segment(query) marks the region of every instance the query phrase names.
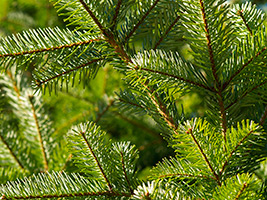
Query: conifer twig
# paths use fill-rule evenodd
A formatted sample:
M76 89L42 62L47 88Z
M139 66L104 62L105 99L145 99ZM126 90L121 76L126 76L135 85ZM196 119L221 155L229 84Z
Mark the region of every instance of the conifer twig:
M11 155L17 163L21 169L24 169L24 166L23 165L13 151L10 147L9 145L1 135L0 133L0 138L1 140L5 145L9 151Z
M246 183L244 183L242 188L241 189L238 193L234 200L238 200L240 196L241 196L243 192L248 186L248 184Z
M243 65L243 66L234 73L229 79L229 80L224 83L222 89L223 87L223 90L230 84L232 80L246 68L251 62L263 53L264 53L264 52L267 48L267 47L265 47L258 52L256 53L258 54L254 54L256 55L252 57L244 64Z
M125 37L124 42L127 42L129 39L134 33L143 22L149 14L157 4L159 1L160 0L156 0L154 3L143 16L140 20L134 27L130 33Z
M122 0L118 0L117 7L116 5L115 13L112 20L111 24L113 24L111 29L114 30L116 24L117 18L119 14L119 12L122 2Z
M204 5L203 0L200 0L200 6L202 14L203 21L204 23L204 27L206 34L207 43L210 60L211 63L212 73L215 80L215 83L218 96L217 97L219 103L221 116L222 126L223 129L222 132L224 140L225 142L226 140L227 122L224 103L223 100L222 92L222 88L220 84L219 79L217 75L216 65L215 64L212 46L211 43L211 41L209 29L207 21L205 8Z
M267 84L267 80L266 80L260 84L255 86L251 89L250 90L245 92L240 98L238 98L227 106L225 109L227 110L228 109L235 104L241 100L246 96L258 88L266 84Z
M60 77L66 74L68 74L76 70L87 66L91 64L95 63L99 61L104 60L104 58L102 58L98 59L92 60L86 63L80 65L74 68L67 71L61 72L63 73L57 74L57 75L41 81L40 80L36 80L36 84L38 87L52 80Z
M156 50L154 49L158 49L157 48L168 34L173 27L178 21L181 17L182 16L177 16L175 20L173 22L168 28L165 32L160 38L156 44L153 49Z
M145 68L141 67L140 68L136 66L135 68L138 70L141 70L150 72L154 73L159 74L170 77L186 82L199 87L203 88L212 92L216 91L215 90L214 88L211 88L200 83L198 83L188 79L186 79L183 77L177 76L172 74L168 74L168 73L155 70Z
M127 175L125 167L124 159L123 152L120 152L121 156L121 161L123 170L124 176L129 187L131 194L134 194L134 190L133 190L130 182Z
M204 152L202 148L195 137L192 131L192 129L190 129L186 132L188 135L189 133L192 138L194 142L197 146L206 163L214 176L215 179L219 186L221 186L221 183L218 175L215 171L211 165L211 162L210 164L209 160Z
M36 127L38 135L41 148L42 156L43 154L44 168L46 172L48 169L48 161L44 145L43 137L40 129L40 126L38 118L36 114L36 110L34 106L34 103L32 102L33 98L33 96L28 96L29 100L29 101L31 105L32 112Z
M94 122L94 123L98 123L99 121L102 117L109 109L114 103L116 101L113 100L112 99L102 112L97 114L97 117L95 121Z
M243 10L238 10L237 13L237 15L239 15L244 23L249 32L251 36L253 35L251 30L249 26L248 25L248 24L245 19L243 15Z
M255 131L254 130L250 131L244 138L242 138L232 151L230 153L228 157L224 163L220 172L220 174L222 174L225 168L228 164L228 162L235 152L240 145Z
M196 178L208 179L212 179L216 181L218 180L214 177L211 177L203 175L198 175L188 174L177 173L173 174L170 174L162 175L157 178L162 179L170 177L172 178L173 177L178 177L176 176L180 177L183 177Z
M85 133L84 132L80 132L80 133L84 140L86 144L86 145L94 158L95 161L103 177L107 184L110 191L110 192L114 192L113 191L112 185L111 185L109 180L108 180L106 175L99 161L92 148L90 144L85 136Z
M57 50L67 48L89 44L96 41L102 41L99 39L94 39L86 41L85 41L63 45L55 47L39 49L29 51L25 51L14 53L4 54L0 54L0 58L10 57L14 57L18 56L31 54L44 52Z

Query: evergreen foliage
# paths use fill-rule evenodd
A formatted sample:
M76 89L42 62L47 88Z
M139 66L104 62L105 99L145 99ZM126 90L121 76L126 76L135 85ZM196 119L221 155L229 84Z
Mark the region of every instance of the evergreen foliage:
M0 194L1 199L200 199L267 199L266 175L267 137L266 133L267 123L267 69L267 38L265 14L250 3L230 5L224 0L110 0L106 1L82 0L51 0L52 4L74 30L56 27L32 29L0 39L0 87L1 91L0 102L0 173L1 179ZM52 95L58 91L68 91L82 81L85 88L90 80L95 78L100 68L108 68L113 67L123 75L125 86L113 96L100 100L96 104L97 109L90 109L90 120L74 126L65 134L55 131L42 99L42 93L47 91ZM98 124L108 110L123 118L127 116L141 120L152 119L161 134L173 151L173 156L164 158L152 168L146 181L138 179L137 164L139 157L137 148L129 142L112 141ZM206 107L203 116L188 116L183 108L179 106L179 100L193 93L203 96ZM147 127L142 128L151 134L156 134Z

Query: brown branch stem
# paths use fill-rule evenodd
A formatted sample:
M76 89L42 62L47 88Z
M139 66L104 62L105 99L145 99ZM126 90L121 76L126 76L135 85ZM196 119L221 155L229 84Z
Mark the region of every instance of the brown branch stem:
M248 184L246 183L244 183L242 188L241 189L238 193L234 200L238 200L241 195L243 192L248 186Z
M134 194L134 190L132 188L131 184L129 180L126 172L124 160L123 154L124 153L120 152L121 156L121 159L123 171L125 178L130 190L131 194Z
M109 109L114 103L116 101L113 100L112 99L102 112L97 114L97 117L95 121L94 122L94 123L98 123L99 121L102 117Z
M260 125L263 125L267 117L267 106L266 104L265 110L261 117L260 121Z
M237 15L239 15L244 23L249 32L251 36L253 35L251 30L250 27L249 27L247 22L244 17L243 12L242 10L238 10Z

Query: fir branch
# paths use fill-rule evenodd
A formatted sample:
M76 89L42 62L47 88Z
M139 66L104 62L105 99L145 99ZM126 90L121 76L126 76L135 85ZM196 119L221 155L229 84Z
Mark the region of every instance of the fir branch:
M248 187L248 184L246 183L244 183L242 188L241 189L238 193L234 200L238 200L240 196L241 196L243 191Z
M218 185L221 186L221 183L218 175L215 171L211 165L211 164L208 159L202 148L196 139L192 131L192 129L190 129L186 132L188 135L189 133L192 138L194 142L197 146L206 163L214 176L216 181L217 181Z
M95 63L99 61L103 60L106 58L102 58L98 59L92 60L88 62L78 66L74 68L67 71L60 73L62 74L57 74L57 75L41 81L40 80L36 80L36 86L40 87L42 85L52 80L60 77L66 74L68 74L76 70L87 66L93 63Z
M182 177L186 177L200 179L198 178L205 179L212 179L216 181L218 180L214 177L209 177L204 175L200 175L186 174L174 173L176 174L170 174L162 175L157 178L162 179L170 177L172 178L177 176Z
M145 109L151 110L151 109L147 107L147 108L144 107L140 105L130 102L128 102L120 98L118 100L125 103L132 105L136 107L138 107L142 109L147 110Z
M15 154L12 150L9 145L2 136L0 133L0 138L1 140L5 145L9 151L11 155L18 164L21 169L24 169L24 166L23 165Z
M229 80L224 83L222 89L223 87L223 90L229 85L234 78L242 72L245 68L246 67L255 59L263 53L264 53L264 52L267 48L267 47L265 47L259 51L256 55L252 57L238 70L229 78Z
M148 83L143 83L143 84L147 90L147 93L150 98L160 114L168 125L174 132L176 134L178 134L177 129L177 123L176 125L172 117L170 117L166 107L161 101L159 97L158 96L155 91L148 86Z
M111 28L111 30L114 30L116 23L119 12L122 2L122 0L118 0L117 7L116 5L115 13L112 20L111 24L113 24Z
M239 98L238 98L227 106L225 109L227 110L228 109L239 101L240 101L251 92L252 92L261 86L265 85L267 82L267 80L265 80L265 81L258 85L257 85L248 91L247 91Z
M102 112L97 114L97 117L95 121L94 122L94 123L98 123L99 121L102 117L109 109L112 105L113 107L113 105L115 101L113 100L111 100L104 110Z
M224 163L220 172L219 171L220 176L223 172L225 168L228 164L228 162L235 152L240 145L255 131L253 130L251 131L243 138L239 141L239 142L231 152L228 157Z
M107 178L107 177L100 163L93 150L91 146L85 136L85 133L84 132L80 132L81 135L86 143L87 146L92 155L93 156L96 163L101 173L107 184L109 188L110 192L113 192L113 189L108 179Z
M217 77L216 67L214 59L213 50L211 44L211 40L210 36L209 29L207 21L205 9L204 5L203 0L200 0L200 4L204 26L206 34L207 43L208 49L211 65L213 77L214 77L217 87L220 87L219 82L218 75Z
M200 83L195 82L191 80L171 74L164 72L159 71L145 68L136 66L135 69L137 70L141 70L150 72L159 74L170 77L186 82L199 87L203 88L212 92L215 92L215 89L213 88L211 88Z
M77 197L88 197L86 196L95 197L106 197L104 196L113 197L130 197L133 195L129 193L123 193L107 191L103 191L101 192L89 192L81 193L65 194L61 194L45 195L27 196L16 196L9 198L4 195L0 198L3 200L20 199L41 199L52 198Z
M213 76L215 80L215 87L217 91L218 97L218 99L217 97L219 103L221 116L222 125L223 131L222 129L222 134L225 141L226 141L227 122L224 104L223 101L222 90L217 73L216 67L214 59L213 50L211 45L211 41L208 24L207 21L206 13L204 5L203 0L200 0L200 4L204 26L205 29L207 42L209 55L211 64L212 72Z
M125 42L127 42L129 39L134 33L143 22L149 14L157 4L159 1L160 0L156 0L154 3L148 10L140 20L134 27L132 31L127 35L124 41Z
M0 58L11 57L15 57L23 55L33 54L38 53L52 51L61 49L65 48L69 48L73 47L78 46L89 44L96 41L102 41L99 39L94 39L90 40L81 42L73 43L65 45L63 45L55 47L39 49L28 51L19 52L15 53L4 54L0 54Z
M40 145L41 147L41 151L43 156L44 162L44 168L46 172L48 169L48 162L46 152L44 146L44 144L41 131L40 128L38 117L37 118L36 112L33 101L31 100L33 100L33 96L30 96L29 94L28 98L31 105L32 113L34 118L35 124L39 138Z
M261 117L260 122L260 124L262 127L267 117L267 106L266 104L265 110Z
M249 32L251 36L253 35L251 30L249 26L248 25L248 24L245 19L243 15L243 10L238 10L237 15L239 15L244 23Z
M168 34L173 27L178 21L181 17L182 16L177 16L175 20L173 22L168 28L165 32L160 38L156 44L153 49L156 50L154 49L158 49L157 48Z
M124 152L120 151L121 159L122 167L124 176L127 183L129 187L131 194L134 194L134 190L133 190L130 182L127 175L125 167L124 158L123 153Z
M127 63L130 62L130 59L126 52L124 50L122 46L117 43L112 32L107 31L94 14L83 0L79 0L79 1L83 6L88 13L99 28L108 41L111 45L113 48L114 46L115 52L116 52L125 60L126 60Z

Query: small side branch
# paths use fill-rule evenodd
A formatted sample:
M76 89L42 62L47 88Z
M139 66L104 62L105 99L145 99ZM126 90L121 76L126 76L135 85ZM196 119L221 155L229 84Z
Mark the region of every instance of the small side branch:
M36 80L36 84L38 87L52 80L60 77L66 74L68 74L76 70L87 66L93 63L95 63L99 61L104 60L104 58L100 58L102 59L96 59L83 64L78 66L74 68L64 72L55 76L54 76L42 81Z
M124 153L120 152L121 156L121 161L123 170L124 176L129 187L131 194L134 194L134 190L133 190L130 182L127 175L125 167L124 158L123 154Z
M225 169L225 168L228 164L228 162L235 152L240 145L255 131L253 130L251 131L241 140L239 142L231 152L223 165L221 170L220 173L221 175L222 173Z
M106 182L111 193L113 192L113 189L108 179L107 178L107 177L98 159L93 150L86 137L85 138L85 134L84 132L80 132L81 135L86 143L87 146L92 155L93 156L96 163L103 177Z
M245 92L240 98L238 98L230 104L225 108L227 110L228 109L239 101L240 101L249 94L258 88L266 84L267 82L267 80L265 80L265 81L258 85L257 85L250 90Z
M168 178L171 177L169 178L178 177L186 177L190 178L203 179L211 179L217 181L217 180L216 178L202 175L185 174L176 173L174 174L168 174L159 176L160 179Z
M244 183L242 188L241 189L238 193L234 200L238 200L240 196L241 196L243 192L248 186L248 184L246 183Z
M192 129L190 129L186 132L188 135L189 133L192 138L194 142L197 146L206 163L211 171L217 182L220 187L221 185L221 183L219 177L211 165L211 164L208 159L202 148L195 137L192 131Z
M24 169L24 166L23 165L13 151L10 147L9 145L1 135L0 134L0 139L5 145L9 151L11 155L17 163L21 169Z
M144 15L140 20L134 27L132 31L127 35L124 41L127 42L129 39L134 33L143 22L149 14L157 4L159 1L160 0L156 0L154 3Z
M29 51L25 51L16 53L4 54L0 54L0 58L13 57L15 57L25 55L39 53L44 52L57 50L65 48L69 48L73 47L78 46L89 44L96 41L100 41L100 39L94 39L92 40L91 40L80 42L68 44L67 45L63 45L55 47L40 49L33 50Z
M175 20L173 22L168 28L158 41L153 49L156 50L154 49L158 49L157 48L168 34L173 27L178 21L181 17L179 16L177 16Z
M46 172L48 169L48 161L46 153L44 146L44 144L42 134L40 129L39 120L36 114L36 112L32 99L33 101L33 96L28 96L29 101L31 105L32 113L34 118L35 124L37 131L38 135L41 148L42 156L43 154L44 168Z
M118 0L117 7L116 5L115 13L113 17L112 22L111 21L112 26L111 30L114 30L117 20L118 14L119 16L119 12L122 2L122 0Z
M245 19L243 14L243 10L238 10L237 15L239 15L244 23L250 34L252 37L253 34L249 26L248 25L247 21Z
M209 88L209 87L204 85L200 83L198 83L188 79L186 79L182 77L177 76L172 74L168 74L168 73L155 70L144 68L141 67L141 68L136 67L137 70L141 70L150 72L159 74L170 77L175 78L175 79L183 81L199 87L203 88L212 92L216 91L215 90L214 88Z
M256 55L251 58L238 70L229 78L229 80L224 83L222 89L223 87L223 91L229 84L230 82L231 84L231 81L245 69L251 62L262 54L264 53L267 48L267 47L264 47L263 49L259 51Z

